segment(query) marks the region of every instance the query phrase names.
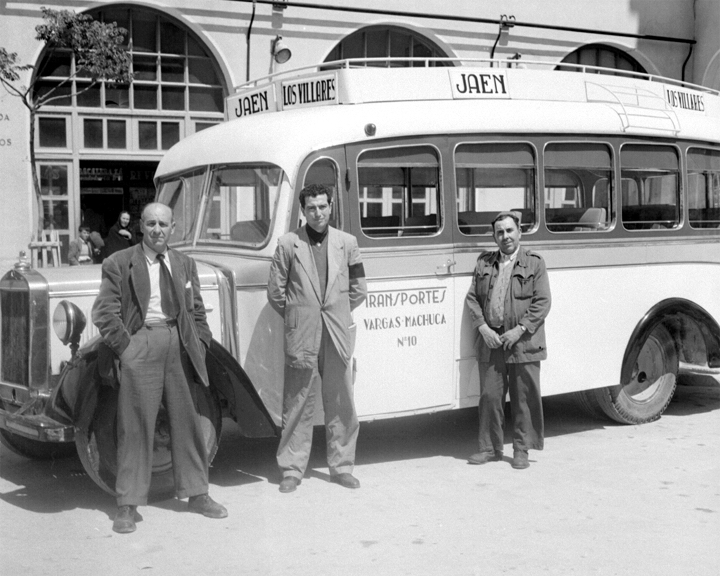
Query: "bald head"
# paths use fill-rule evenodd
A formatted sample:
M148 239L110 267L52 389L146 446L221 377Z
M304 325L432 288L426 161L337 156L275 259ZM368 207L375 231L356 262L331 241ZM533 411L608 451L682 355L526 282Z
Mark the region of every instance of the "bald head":
M167 205L159 203L149 203L143 210L141 217L143 235L143 243L151 249L158 253L162 253L166 250L167 244L175 226L172 209Z

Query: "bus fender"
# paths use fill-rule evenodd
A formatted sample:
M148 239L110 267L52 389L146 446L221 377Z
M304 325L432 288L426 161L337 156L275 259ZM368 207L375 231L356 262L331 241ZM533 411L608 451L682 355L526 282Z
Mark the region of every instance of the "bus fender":
M227 415L237 423L243 436L251 438L276 437L280 435L280 429L275 423L259 394L244 370L234 357L218 342L213 339L206 355L206 364L211 387L216 389L222 399L227 401Z

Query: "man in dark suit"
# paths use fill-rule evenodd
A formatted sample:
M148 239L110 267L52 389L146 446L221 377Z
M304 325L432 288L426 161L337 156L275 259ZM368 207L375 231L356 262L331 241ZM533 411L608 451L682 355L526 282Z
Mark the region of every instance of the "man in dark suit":
M365 300L367 291L364 270L356 240L353 236L328 226L332 209L332 189L318 185L309 185L300 192L300 204L307 221L306 225L281 237L271 267L268 288L269 303L285 320L285 364L283 404L283 430L276 458L283 475L279 490L285 493L294 491L302 479L309 459L312 440L315 391L319 384L323 400L327 441L327 458L331 481L347 488L359 488L361 483L352 475L359 426L354 404L351 360L354 348L356 327L350 313Z
M184 254L167 248L167 244L175 225L171 208L155 202L142 211L143 242L112 255L103 262L100 292L93 307L93 320L107 346L116 356L120 375L117 422L118 445L116 486L118 510L113 526L115 532L126 533L135 531L136 507L147 503L151 478L155 424L160 404L164 399L170 422L172 455L175 487L178 498L189 498L188 509L212 518L226 518L227 510L208 496L208 456L199 419L193 399L193 381L209 386L204 354L211 341L195 262Z

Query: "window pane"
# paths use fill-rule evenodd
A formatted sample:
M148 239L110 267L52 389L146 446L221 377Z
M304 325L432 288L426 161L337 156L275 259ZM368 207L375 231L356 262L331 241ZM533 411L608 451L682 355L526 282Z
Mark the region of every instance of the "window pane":
M256 247L263 245L268 238L282 179L282 171L277 167L265 165L225 167L214 171L211 178L211 192L200 235L201 241L224 241Z
M127 145L126 142L126 121L122 120L107 120L107 130L108 148L115 149L125 149Z
M172 54L185 54L185 32L170 22L161 22L161 52Z
M197 170L161 183L159 188L158 201L167 205L173 209L173 215L175 223L175 228L170 239L171 243L190 240L201 199L202 187L205 176L204 170Z
M210 59L188 58L189 76L189 82L194 83L218 85L220 84L214 70L211 60Z
M388 42L388 30L380 29L366 31L366 52L368 58L383 58L388 56L388 51L389 47ZM379 63L370 63L371 67L373 65L385 66L384 61Z
M68 177L67 166L40 165L40 178L41 194L48 196L67 196L68 192Z
M188 44L188 54L195 56L208 56L208 55L202 46L189 34L187 38Z
M173 58L161 57L161 80L165 82L185 82L184 69L184 64L185 60L182 58Z
M545 171L545 213L547 226L550 231L559 232L595 231L608 229L610 221L610 206L612 174L611 155L609 147L599 144L566 143L550 143L544 151Z
M101 85L97 84L88 89L89 84L77 82L77 94L76 98L78 106L93 107L100 107L101 101Z
M110 23L116 23L120 27L126 29L125 42L125 46L129 40L129 32L130 28L129 19L129 13L127 8L109 8L107 9L103 9L101 13L101 18L103 22Z
M132 23L132 36L133 44L132 48L134 52L157 52L156 33L156 16L136 10L134 9Z
M85 119L83 122L84 144L84 148L103 148L103 122L99 119Z
M162 122L161 127L162 149L166 150L178 142L180 138L179 131L179 123L175 122Z
M71 69L71 53L67 52L52 51L47 54L39 68L38 74L43 77L60 77L64 78L69 77Z
M60 86L59 82L43 81L36 82L34 89L34 100L37 101L38 99L46 97L51 98L55 98L59 96L64 96L61 98L54 99L46 104L49 106L72 106L71 90L70 83Z
M157 86L145 86L133 84L134 98L134 107L140 109L157 109Z
M47 230L52 229L69 229L68 208L68 201L51 199L52 200L43 200L43 229Z
M145 80L154 81L157 79L157 58L154 56L133 56L133 76L134 80L139 81Z
M690 225L694 228L720 228L720 151L707 149L690 149L687 154L688 162L688 200Z
M438 210L440 186L438 162L434 148L416 146L407 148L376 150L363 153L358 160L359 197L362 231L369 237L393 237L427 235L437 234L441 227Z
M105 85L105 106L111 108L120 108L124 109L129 108L129 85L113 85L115 86Z
M342 42L342 59L355 58L365 58L364 40L366 35L362 32L352 35L344 40Z
M138 123L139 149L157 150L158 146L157 137L157 122L144 122L142 121Z
M224 113L224 103L222 89L218 88L199 88L189 87L189 106L190 110L195 111L215 112Z
M185 110L185 87L172 87L162 86L162 110Z
M535 202L535 163L533 149L526 143L493 143L491 144L465 144L458 147L455 154L457 195L458 225L461 233L468 235L491 234L491 222L500 211L517 211L520 215L522 232L528 232L536 223Z
M53 118L46 117L38 119L39 131L39 147L59 147L64 148L67 146L66 135L66 122L64 118Z
M680 221L679 198L679 178L677 153L673 147L665 146L625 145L621 150L621 174L623 179L622 200L622 217L624 227L629 230L676 228Z
M216 125L219 123L217 122L195 122L195 131L196 133Z

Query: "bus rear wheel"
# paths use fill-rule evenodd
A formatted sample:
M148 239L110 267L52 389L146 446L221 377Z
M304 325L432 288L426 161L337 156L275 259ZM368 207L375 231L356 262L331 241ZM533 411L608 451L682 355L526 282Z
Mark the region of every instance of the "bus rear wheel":
M661 323L653 329L641 344L637 355L628 359L632 364L623 373L630 372L630 378L626 383L611 387L580 392L580 403L593 415L601 413L618 422L625 424L640 424L657 420L665 410L671 400L676 387L679 362L676 348L670 332Z
M117 469L117 417L118 397L117 390L108 386L100 386L96 405L89 403L86 409L94 410L94 414L80 415L78 420L88 422L87 427L76 430L76 448L86 472L96 484L111 495L115 495L115 485ZM149 500L160 500L173 497L175 492L170 441L170 431L169 420L165 409L162 405L156 420L151 482ZM211 462L218 448L222 423L222 412L217 396L213 391L196 383L197 389L197 406L209 461Z

